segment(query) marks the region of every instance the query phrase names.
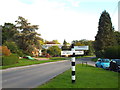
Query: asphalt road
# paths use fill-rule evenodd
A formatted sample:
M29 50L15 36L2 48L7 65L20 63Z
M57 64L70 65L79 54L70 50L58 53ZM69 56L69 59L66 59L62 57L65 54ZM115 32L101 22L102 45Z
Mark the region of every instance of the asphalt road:
M4 70L2 72L2 88L35 88L35 87L44 83L48 81L54 77L67 70L70 69L71 65L71 61L69 60L65 61L55 62L45 64L41 64L33 66L26 67L22 68L16 68ZM84 58L80 59L76 59L76 64L81 63L83 61L87 61L87 63L94 66L94 63L96 63L89 60L92 58Z
M88 65L95 66L95 62L91 61L92 58L96 58L94 57L85 57L87 58L76 59L76 63L78 63L87 62ZM87 63L83 63L85 64Z

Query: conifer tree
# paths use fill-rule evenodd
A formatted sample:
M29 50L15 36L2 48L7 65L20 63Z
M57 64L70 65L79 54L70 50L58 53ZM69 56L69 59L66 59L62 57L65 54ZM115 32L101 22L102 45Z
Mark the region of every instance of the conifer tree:
M97 57L102 57L104 53L104 51L107 47L116 45L116 40L114 35L114 31L111 20L109 13L105 11L103 11L100 17L99 22L97 35L95 37L95 44L94 42L95 52Z

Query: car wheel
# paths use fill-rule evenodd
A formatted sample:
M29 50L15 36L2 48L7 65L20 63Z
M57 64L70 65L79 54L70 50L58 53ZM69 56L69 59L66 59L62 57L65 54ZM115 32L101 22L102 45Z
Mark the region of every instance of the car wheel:
M96 63L95 65L97 67L98 67Z
M102 68L103 68L102 64L101 67Z

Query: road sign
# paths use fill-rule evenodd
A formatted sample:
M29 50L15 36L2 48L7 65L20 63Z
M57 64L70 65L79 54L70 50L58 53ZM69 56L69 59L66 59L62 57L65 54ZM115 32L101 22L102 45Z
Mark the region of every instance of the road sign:
M74 46L74 49L77 50L89 50L89 46Z
M83 55L84 53L84 51L61 51L61 55L73 55L74 52L75 54L76 55Z

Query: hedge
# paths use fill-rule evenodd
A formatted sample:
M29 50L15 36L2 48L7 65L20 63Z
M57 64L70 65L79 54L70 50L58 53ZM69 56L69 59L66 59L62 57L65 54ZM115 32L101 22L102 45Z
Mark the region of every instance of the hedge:
M112 46L108 48L105 50L104 56L105 58L114 59L120 59L120 46Z
M16 63L20 60L19 59L18 55L14 54L9 55L11 56L2 56L2 66L11 65Z

